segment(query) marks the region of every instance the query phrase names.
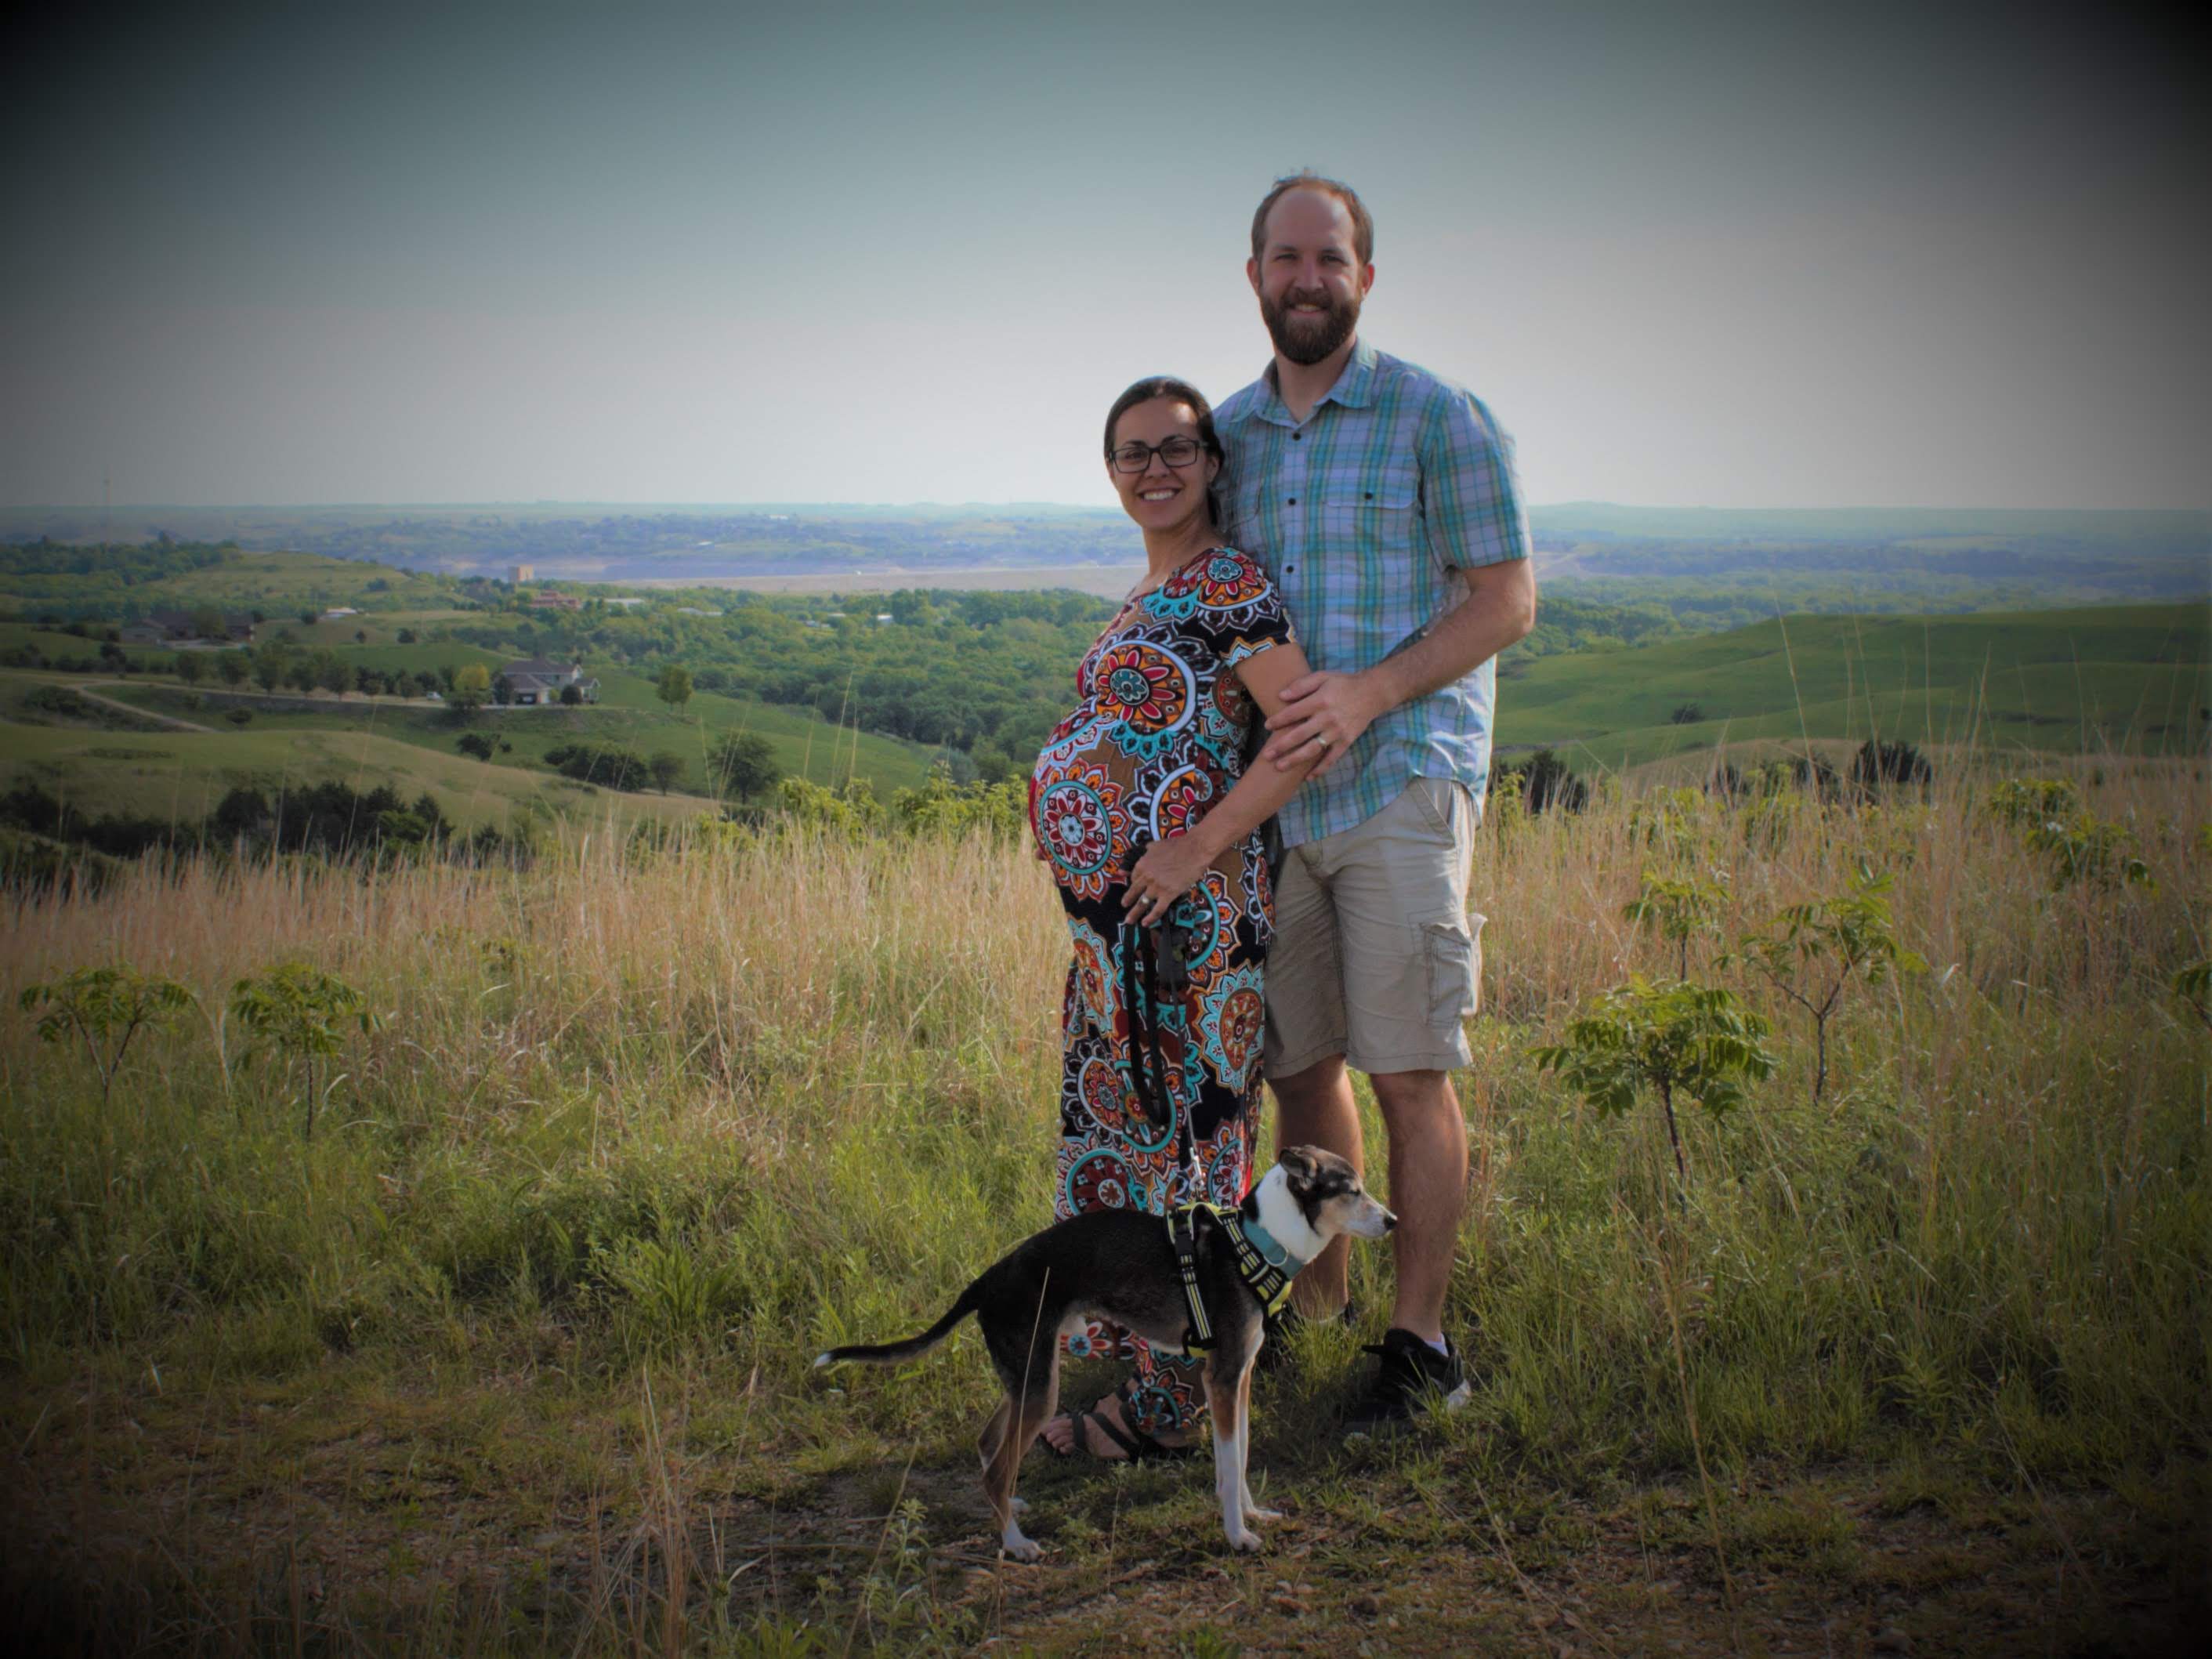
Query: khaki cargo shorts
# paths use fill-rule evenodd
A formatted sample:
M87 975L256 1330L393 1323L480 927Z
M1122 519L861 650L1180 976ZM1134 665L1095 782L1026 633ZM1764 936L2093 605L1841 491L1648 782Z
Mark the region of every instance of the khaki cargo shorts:
M1455 781L1417 777L1381 812L1350 830L1287 850L1276 885L1276 930L1267 960L1264 1064L1270 1077L1290 1077L1334 1054L1368 1074L1461 1068L1472 1057L1462 1024L1478 1009L1482 915L1468 914L1467 900L1476 812L1468 788Z

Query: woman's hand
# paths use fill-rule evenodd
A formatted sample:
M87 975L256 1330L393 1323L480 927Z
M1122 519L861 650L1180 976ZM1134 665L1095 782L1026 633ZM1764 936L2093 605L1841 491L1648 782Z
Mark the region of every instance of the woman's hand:
M1194 887L1214 858L1196 836L1182 832L1153 841L1133 870L1124 902L1125 912L1140 923L1150 925L1162 920L1175 902Z

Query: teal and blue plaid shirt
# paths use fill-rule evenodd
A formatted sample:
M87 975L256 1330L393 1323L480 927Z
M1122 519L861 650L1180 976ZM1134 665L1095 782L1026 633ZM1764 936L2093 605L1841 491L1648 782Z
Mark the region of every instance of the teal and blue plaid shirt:
M1221 404L1214 417L1228 459L1214 487L1224 541L1257 557L1273 576L1314 667L1352 673L1373 666L1462 599L1463 569L1528 556L1531 544L1509 437L1480 402L1462 388L1358 341L1339 380L1301 424L1295 423L1277 391L1273 368ZM1486 787L1495 673L1488 660L1456 683L1393 709L1376 720L1326 775L1309 781L1279 814L1284 844L1293 847L1356 826L1391 803L1415 775L1462 781L1480 805Z

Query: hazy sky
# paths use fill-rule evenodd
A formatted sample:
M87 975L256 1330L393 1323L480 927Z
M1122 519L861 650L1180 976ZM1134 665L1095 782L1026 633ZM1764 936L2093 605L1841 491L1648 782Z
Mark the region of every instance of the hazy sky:
M1360 187L1379 222L1365 337L1471 386L1515 434L1530 499L1713 505L2195 506L2208 501L2204 61L2120 9L1348 4L815 5L90 9L54 33L15 35L0 134L0 503L417 501L1110 501L1097 450L1104 407L1140 374L1175 371L1223 397L1264 366L1268 348L1242 270L1251 209L1275 174L1312 165Z

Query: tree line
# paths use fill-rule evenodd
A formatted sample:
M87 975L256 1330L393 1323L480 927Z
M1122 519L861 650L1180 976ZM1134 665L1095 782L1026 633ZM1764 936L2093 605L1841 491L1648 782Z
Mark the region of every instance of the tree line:
M489 823L465 835L426 789L410 802L387 783L358 791L341 781L263 787L234 786L200 819L161 818L125 813L89 814L33 783L21 783L0 796L0 829L117 860L167 853L307 854L334 859L374 859L400 854L527 860L535 842L526 831L505 832ZM14 882L51 866L51 860L21 858L19 846L3 873Z

